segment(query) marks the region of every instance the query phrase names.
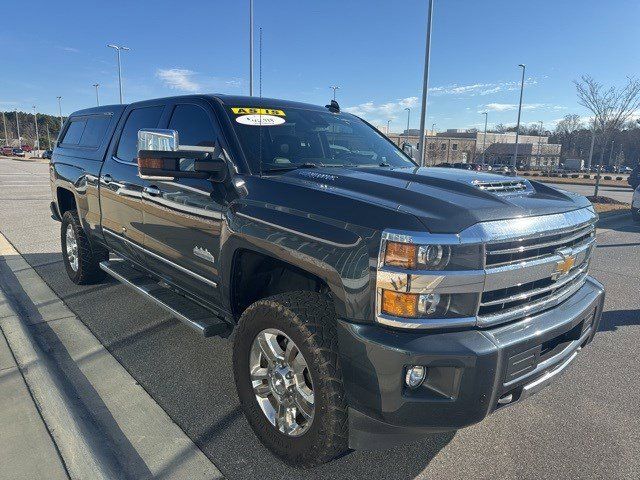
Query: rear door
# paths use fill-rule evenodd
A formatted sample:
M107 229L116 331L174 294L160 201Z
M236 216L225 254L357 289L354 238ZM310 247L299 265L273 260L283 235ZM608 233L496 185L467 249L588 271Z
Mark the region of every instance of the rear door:
M144 214L145 247L148 251L152 269L174 284L214 306L218 304L219 296L217 286L220 280L219 261L220 232L223 212L223 190L221 185L202 179L181 178L170 181L153 181L148 191L143 194ZM195 99L171 104L166 127L177 131L180 145L215 146L221 137L218 123L210 106L206 101ZM180 166L184 170L193 170L193 165L190 160L183 159Z
M137 136L140 129L158 127L164 110L164 105L143 105L134 107L127 113L123 124L115 133L117 140L111 147L111 151L102 169L100 177L100 197L102 224L105 240L113 250L144 266L146 260L143 248L144 241L142 203L142 192L149 182L140 178L138 174L137 157Z

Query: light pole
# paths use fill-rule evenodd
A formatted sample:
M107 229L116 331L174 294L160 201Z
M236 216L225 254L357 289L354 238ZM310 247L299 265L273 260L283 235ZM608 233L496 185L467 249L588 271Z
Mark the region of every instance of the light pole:
M336 91L341 88L340 87L336 85L333 85L329 87L333 90L333 99L335 102L336 98Z
M433 136L434 134L435 136L435 129L436 123L433 123L432 126L431 131Z
M419 158L420 166L425 166L425 150L424 146L425 134L425 123L427 111L428 82L429 78L430 49L431 39L432 11L433 13L433 0L429 0L428 8L425 53L425 59L423 81L422 103L421 108L420 129L419 152Z
M21 148L22 144L21 140L20 131L19 121L18 112L16 108L15 110L16 121L17 129L18 147L19 148Z
M48 150L52 150L51 145L51 139L50 137L49 126L47 122L46 126L47 134L48 146Z
M387 119L387 136L389 135L390 131L390 120L391 122L390 118L388 121Z
M9 146L8 145L8 138L7 133L6 120L5 113L3 110L2 114L3 118L4 131L5 141L5 145Z
M409 132L410 116L411 109L408 107L407 106L404 110L408 112L407 117L407 122L406 137L405 142L408 143Z
M611 166L612 154L613 154L614 146L614 140L612 140L611 144L611 148L609 156L607 165L610 166Z
M97 106L100 106L99 98L99 94L98 89L100 85L97 83L96 83L92 85L95 89L96 97Z
M542 171L541 158L541 143L542 135L543 121L539 121L540 127L539 131L538 152L538 168L539 166Z
M254 7L253 0L249 0L249 28L250 32L249 39L250 46L249 71L249 95L253 97L253 79L254 39L254 26L253 28L254 20Z
M34 145L35 148L37 144L37 146L36 150L38 151L40 150L38 125L37 116L36 106L33 106L34 116L35 125L36 141Z
M129 47L112 44L108 44L107 47L112 48L117 52L118 73L119 87L119 94L120 104L123 104L123 92L122 84L121 61L121 53L120 55L121 50L129 51L130 49Z
M59 110L60 128L60 130L62 130L63 122L63 120L61 108L61 101L62 97L58 95L57 100L58 98Z
M523 95L524 82L526 66L522 64L517 65L522 68L522 76L521 81L520 96L517 121L515 145L513 161L513 168L516 169L518 149L519 131L520 122L522 105Z
M485 156L486 148L486 137L487 133L488 117L488 112L486 111L482 113L485 117L484 133L483 137L482 158L482 165L484 166L486 162Z

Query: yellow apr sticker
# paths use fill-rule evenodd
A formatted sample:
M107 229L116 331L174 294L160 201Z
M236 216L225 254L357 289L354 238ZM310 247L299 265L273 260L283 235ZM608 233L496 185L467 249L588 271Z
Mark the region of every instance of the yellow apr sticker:
M277 109L260 108L248 107L232 107L232 112L237 115L267 115L286 116L284 111Z

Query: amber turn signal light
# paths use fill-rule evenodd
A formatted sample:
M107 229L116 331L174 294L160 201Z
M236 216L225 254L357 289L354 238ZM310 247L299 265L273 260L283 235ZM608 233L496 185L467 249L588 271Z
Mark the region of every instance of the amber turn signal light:
M414 317L418 316L418 299L419 295L396 292L388 290L382 290L382 313L400 317Z
M390 241L386 243L385 256L384 261L385 265L395 266L404 268L411 269L416 267L417 245L408 243L394 242Z

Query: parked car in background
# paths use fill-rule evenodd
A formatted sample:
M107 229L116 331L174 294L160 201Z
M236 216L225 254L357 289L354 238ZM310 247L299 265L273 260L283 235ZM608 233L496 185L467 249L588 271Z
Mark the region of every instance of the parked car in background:
M25 157L25 153L23 149L19 148L13 148L12 151L12 156L21 157Z
M13 153L13 147L7 146L1 147L0 154L7 156L11 156Z
M640 222L640 185L638 185L635 190L632 199L631 206L631 210L632 216L634 220Z
M21 148L24 152L32 152L33 150L33 148L31 146L27 145L22 145Z
M42 158L45 159L51 159L53 151L51 150L45 150L42 155Z

